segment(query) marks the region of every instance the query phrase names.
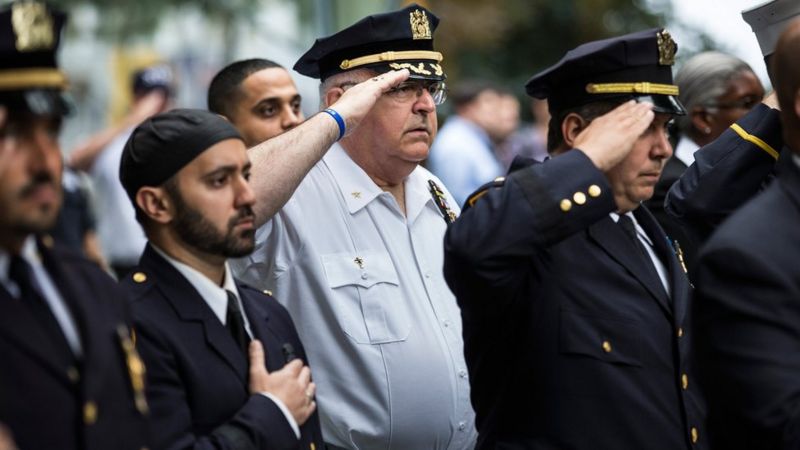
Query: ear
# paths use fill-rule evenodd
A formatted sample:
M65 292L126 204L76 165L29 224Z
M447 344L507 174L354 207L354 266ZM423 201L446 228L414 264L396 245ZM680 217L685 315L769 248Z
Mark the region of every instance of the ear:
M573 148L576 139L578 135L582 131L588 126L588 122L586 120L576 113L570 113L561 121L561 129L564 142L567 148Z
M139 189L136 195L135 199L138 206L144 213L148 217L155 222L162 224L167 224L174 219L174 210L169 196L163 188L159 187L152 187L146 186Z
M329 107L339 100L344 93L344 89L338 87L334 87L330 89L325 93L325 107Z
M704 108L696 105L689 113L693 127L699 135L704 135L709 134L710 131L714 122L714 116Z

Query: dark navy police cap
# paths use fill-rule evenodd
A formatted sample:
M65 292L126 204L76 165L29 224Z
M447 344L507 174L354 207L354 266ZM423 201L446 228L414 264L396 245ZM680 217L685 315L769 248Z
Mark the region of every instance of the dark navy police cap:
M43 3L35 1L25 0L10 3L0 7L0 103L12 111L26 111L38 115L63 115L69 112L69 106L61 94L68 84L66 76L56 65L56 54L66 17L63 13L53 10Z
M439 22L438 18L426 9L416 4L412 4L402 10L368 16L347 28L327 37L316 40L314 44L294 65L294 70L304 75L323 80L333 75L353 69L368 68L381 73L391 70L409 69L411 79L445 80L446 76L440 64L443 58L441 53L433 50L433 34Z
M162 90L166 95L171 95L173 79L172 71L168 65L164 64L157 64L139 70L135 72L132 78L132 86L134 94L145 94L154 90Z
M526 92L534 98L548 99L551 113L557 113L572 108L599 101L622 101L633 99L652 103L656 112L683 115L687 112L678 99L679 89L673 82L672 71L677 45L665 29L651 29L618 37L586 43L570 51L555 65L533 76L526 84Z

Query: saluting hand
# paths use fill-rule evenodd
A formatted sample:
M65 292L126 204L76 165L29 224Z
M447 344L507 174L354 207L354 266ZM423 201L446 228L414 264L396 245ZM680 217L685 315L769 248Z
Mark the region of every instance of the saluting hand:
M409 76L410 72L406 68L398 71L392 71L384 73L355 85L344 91L341 95L330 107L337 111L345 120L348 133L357 126L372 108L381 95L406 80Z
M249 379L249 390L251 394L263 393L265 392L275 396L282 401L292 414L296 422L300 425L304 424L317 407L314 399L315 385L311 380L310 368L306 366L298 359L292 360L281 369L271 373L266 370L264 350L259 340L252 340L249 345L249 358L250 362Z
M638 137L647 130L654 118L653 105L645 102L639 103L632 100L617 107L611 111L593 120L587 128L581 131L575 139L574 147L584 152L601 171L606 171L612 168L622 161L632 149Z

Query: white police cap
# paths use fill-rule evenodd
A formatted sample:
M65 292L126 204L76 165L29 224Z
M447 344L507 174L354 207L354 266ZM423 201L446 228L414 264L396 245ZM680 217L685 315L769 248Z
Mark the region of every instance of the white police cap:
M796 0L773 0L743 11L742 12L742 17L751 27L756 36L758 42L761 49L762 55L766 57L774 52L775 46L782 32L790 22L800 14L800 3Z

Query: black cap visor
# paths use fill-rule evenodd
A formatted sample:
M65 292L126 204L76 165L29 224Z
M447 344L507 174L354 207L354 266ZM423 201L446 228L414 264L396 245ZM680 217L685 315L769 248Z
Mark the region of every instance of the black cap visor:
M653 94L649 95L638 95L633 97L639 103L644 102L653 103L653 111L657 113L663 113L683 116L687 113L684 107L676 97L671 95L666 95Z

